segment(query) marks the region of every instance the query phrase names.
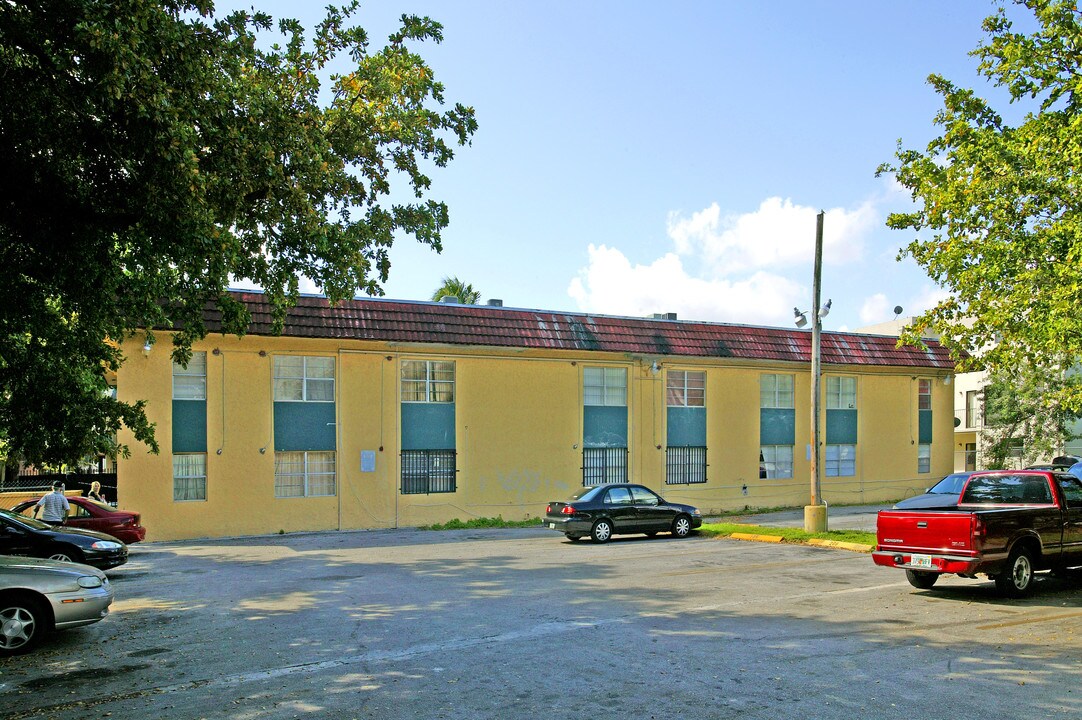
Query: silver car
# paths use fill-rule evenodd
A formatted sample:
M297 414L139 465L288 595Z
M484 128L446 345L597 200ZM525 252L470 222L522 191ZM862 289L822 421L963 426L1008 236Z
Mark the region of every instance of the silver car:
M0 657L27 652L37 645L45 635L54 630L73 628L98 622L105 617L114 598L112 589L104 572L90 566L69 562L9 556L0 556Z

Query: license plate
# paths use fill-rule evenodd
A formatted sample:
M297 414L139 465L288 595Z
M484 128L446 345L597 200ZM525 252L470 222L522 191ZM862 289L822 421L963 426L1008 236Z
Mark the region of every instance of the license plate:
M913 567L922 568L932 568L932 559L930 555L916 554L912 554L910 560L909 565Z
M555 529L556 528L556 524L554 523L548 523L548 527L551 529Z

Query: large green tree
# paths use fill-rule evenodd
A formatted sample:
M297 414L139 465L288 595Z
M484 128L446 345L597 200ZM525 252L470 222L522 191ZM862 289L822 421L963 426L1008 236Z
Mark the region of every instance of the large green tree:
M470 284L461 280L456 276L444 277L441 286L434 291L431 299L434 301L439 301L448 296L457 298L462 304L475 304L479 302L481 298L481 293Z
M1023 0L1008 9L1003 7L983 22L988 38L972 54L979 59L979 72L1010 96L1013 123L984 99L936 74L928 79L945 104L934 120L943 132L922 151L899 147L895 162L883 165L879 172L892 174L911 192L918 209L889 216L888 226L918 232L901 254L915 259L952 296L915 320L906 339L911 341L930 328L948 344L970 354L966 364L994 370L1018 365L1055 369L1082 359L1082 93L1082 17L1074 0ZM1082 392L1073 382L1058 389L1058 399L1076 411L1082 408ZM1017 33L1010 17L1033 17L1033 31Z
M124 360L115 342L152 328L174 330L173 357L186 363L192 341L204 336L203 308L219 308L229 332L244 333L250 318L225 292L232 279L260 284L275 308L278 326L298 294L298 276L314 279L333 302L362 292L379 295L389 270L388 249L396 238L409 235L437 250L449 211L430 196L430 172L453 159L452 145L468 143L477 126L472 107L444 106L443 87L412 46L422 41L442 41L442 27L430 19L402 15L400 28L377 50L351 19L358 5L331 9L309 36L297 22L241 12L217 17L210 0L8 0L0 5L0 268L0 445L36 463L59 463L111 449L109 438L122 424L157 449L141 403L121 403L108 394L107 378Z

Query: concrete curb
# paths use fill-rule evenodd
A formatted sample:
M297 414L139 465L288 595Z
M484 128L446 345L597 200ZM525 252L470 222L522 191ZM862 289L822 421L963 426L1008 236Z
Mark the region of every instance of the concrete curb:
M864 553L872 553L874 546L857 543L855 543L813 538L807 541L807 544L815 546L826 547Z
M735 539L752 541L778 543L783 542L783 537L779 536L763 535L759 534L743 533L738 532L727 536Z

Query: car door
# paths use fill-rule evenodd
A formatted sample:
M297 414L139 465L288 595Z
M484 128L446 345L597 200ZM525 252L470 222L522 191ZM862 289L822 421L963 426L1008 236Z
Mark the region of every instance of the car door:
M614 532L625 533L637 531L638 520L633 502L631 493L627 487L620 486L611 488L607 491L604 502L604 511L613 522Z
M631 486L631 495L633 499L639 527L643 531L659 531L668 529L671 524L675 514L657 494L647 488L640 486Z
M0 554L26 556L32 555L38 544L35 533L19 524L0 516Z

